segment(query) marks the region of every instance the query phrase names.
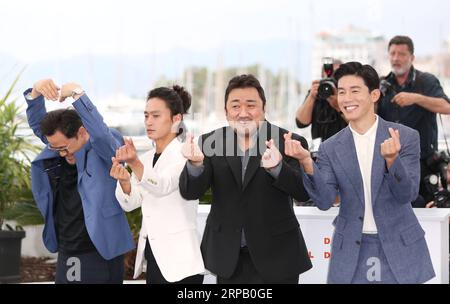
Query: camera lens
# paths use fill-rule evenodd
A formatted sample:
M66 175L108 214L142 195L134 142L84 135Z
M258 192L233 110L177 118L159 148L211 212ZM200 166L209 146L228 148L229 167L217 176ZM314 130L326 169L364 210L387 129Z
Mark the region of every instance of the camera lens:
M431 185L436 186L437 186L439 181L438 176L433 174L434 175L430 175L428 178L428 181Z
M322 99L326 99L333 95L335 86L333 82L330 80L322 80L320 84L318 90L318 97Z

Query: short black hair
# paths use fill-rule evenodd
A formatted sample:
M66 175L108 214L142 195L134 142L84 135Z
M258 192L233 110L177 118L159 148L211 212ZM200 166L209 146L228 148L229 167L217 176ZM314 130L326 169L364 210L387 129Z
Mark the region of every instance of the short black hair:
M266 101L264 90L261 85L257 78L254 75L250 74L244 74L242 75L236 76L234 77L230 80L226 89L225 96L225 107L227 102L228 98L229 95L232 90L242 88L255 88L258 92L259 96L261 99L263 103L263 107L265 107Z
M158 98L164 101L167 107L170 111L172 117L179 114L183 115L187 113L191 105L191 96L189 92L183 87L178 85L173 85L172 88L166 87L162 87L156 88L150 91L147 96L147 102L152 98ZM185 125L182 120L178 131L177 136L183 134L183 141L186 134L187 129Z
M336 82L338 82L340 78L350 75L361 77L364 81L365 85L369 88L369 93L376 89L379 89L380 85L380 81L379 76L376 70L372 66L368 65L363 65L358 62L347 62L349 63L342 64L336 71L334 75Z
M388 47L388 51L392 45L407 45L409 50L412 55L414 55L414 44L411 38L407 36L401 36L400 35L393 37L390 41Z
M40 124L40 128L42 136L50 136L54 135L56 131L60 131L63 134L68 138L72 138L76 137L79 129L82 125L81 119L78 113L73 109L59 109L46 113Z

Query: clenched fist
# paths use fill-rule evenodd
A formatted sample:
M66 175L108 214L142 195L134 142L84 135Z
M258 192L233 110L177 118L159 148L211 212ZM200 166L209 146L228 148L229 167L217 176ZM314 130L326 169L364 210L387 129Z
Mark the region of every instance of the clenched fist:
M63 85L62 84L60 97L59 101L62 102L64 102L66 98L71 97L73 97L75 101L77 99L82 95L73 95L75 89L81 89L80 85L76 83L70 82L72 83L67 83Z
M290 131L288 134L284 134L285 144L285 153L286 155L298 160L303 167L306 173L313 174L313 161L310 152L306 149L304 149L299 141L292 139L292 134Z
M269 140L271 141L266 141L266 144L267 148L263 155L262 154L261 162L261 166L265 168L266 169L271 169L275 167L280 163L282 159L282 155L278 149L275 145L273 139Z
M114 157L112 159L112 166L110 172L110 176L122 183L130 183L131 177L130 173L128 171L124 166L120 164L118 159Z
M110 172L110 176L117 180L121 186L122 190L125 194L130 195L131 191L131 175L128 171L124 166L120 164L118 159L114 157L112 157L112 166Z
M296 159L301 163L309 158L311 158L311 155L309 151L303 148L300 142L292 139L292 134L290 131L289 133L284 135L285 143L285 153L286 155Z
M121 146L120 148L116 150L116 159L120 162L125 162L130 165L133 166L138 160L138 156L136 147L135 147L132 139L130 138L124 138L125 145Z
M419 103L419 102L422 97L420 94L415 93L401 92L394 97L392 101L399 105L400 107L404 107Z
M192 134L187 134L185 143L183 144L181 154L195 166L200 166L203 164L204 156L198 145L194 142L194 138Z
M42 95L46 99L50 100L57 101L59 97L59 93L60 87L57 86L52 79L45 79L43 80L37 81L33 86L31 94L31 98L34 99Z

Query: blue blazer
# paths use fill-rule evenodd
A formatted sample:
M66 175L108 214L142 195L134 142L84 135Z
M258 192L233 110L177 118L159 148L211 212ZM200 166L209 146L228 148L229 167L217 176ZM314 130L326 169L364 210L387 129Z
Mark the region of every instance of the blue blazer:
M414 214L411 203L418 195L420 176L420 146L418 132L408 127L386 121L378 117L379 121L376 137L372 167L371 185L373 212L383 250L393 273L399 283L424 283L435 276L426 242L424 237L425 233ZM351 130L347 127L320 145L317 161L314 165L314 172L312 176L304 173L304 186L319 209L324 210L331 208L338 194L341 199L339 213L333 223L335 228L332 244L332 250L328 276L328 283L351 283L358 261L365 209L363 183ZM380 147L383 141L390 138L388 128L399 129L401 148L399 156L388 171Z
M78 189L82 202L85 221L88 233L94 245L101 256L107 260L111 259L132 250L135 246L126 217L115 196L116 181L109 174L112 163L111 159L115 154L116 149L123 144L123 138L119 132L108 128L104 122L102 117L87 96L84 95L73 104L90 136L89 142L84 145L81 150L75 153L78 176ZM59 249L54 224L54 209L53 194L48 175L43 161L59 157L58 153L45 148L33 161L31 165L32 189L33 195L38 207L44 218L45 224L43 235L43 240L46 247L50 252L55 252ZM47 145L47 141L40 131L40 123L46 113L44 98L42 96L34 100L28 101L27 116L29 124L35 134ZM25 96L29 90L24 92Z

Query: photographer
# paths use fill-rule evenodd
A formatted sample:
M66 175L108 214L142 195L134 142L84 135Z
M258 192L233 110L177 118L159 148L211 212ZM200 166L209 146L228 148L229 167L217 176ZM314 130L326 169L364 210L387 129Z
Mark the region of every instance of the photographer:
M296 115L296 123L299 128L305 128L311 125L311 133L312 139L321 138L323 142L347 126L347 123L341 115L341 113L337 104L337 94L335 86L331 86L333 92L327 91L327 87L322 87L326 82L330 83L335 80L326 77L331 77L333 73L342 63L340 60L333 60L330 64L332 68L324 68L322 73L324 80L316 80L312 82L311 88L303 104L298 109ZM327 67L325 63L323 67ZM326 89L319 89L320 87Z
M434 199L426 204L426 208L436 208L434 207L443 208L450 208L450 193L449 195L450 187L450 167L447 162L447 164L445 167L443 166L440 178L442 187L439 186L439 175L431 175L424 179L429 181L430 188L433 188L433 190L429 189L434 193L433 197Z
M438 149L437 134L438 130L437 126L436 113L447 113L450 101L443 90L438 79L434 75L416 70L413 65L414 57L414 44L410 37L402 36L397 36L390 40L388 48L390 61L392 72L381 81L381 88L383 95L378 107L378 115L385 120L403 124L418 131L420 136L421 156L421 181L419 194L423 197L422 203L433 200L433 194L428 191L424 179L428 175L433 174L427 164ZM422 199L419 197L418 201Z

